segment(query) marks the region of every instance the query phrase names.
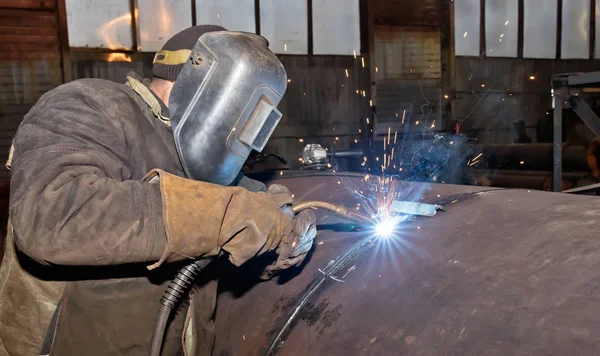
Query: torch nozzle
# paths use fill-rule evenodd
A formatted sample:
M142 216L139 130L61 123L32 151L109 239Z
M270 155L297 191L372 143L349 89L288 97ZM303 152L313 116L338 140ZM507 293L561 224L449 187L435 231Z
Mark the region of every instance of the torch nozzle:
M301 211L311 208L324 209L332 212L336 215L345 219L362 224L370 225L375 223L372 219L363 215L348 209L343 206L325 202L319 201L309 201L305 202L299 203L292 207L293 212L296 214Z

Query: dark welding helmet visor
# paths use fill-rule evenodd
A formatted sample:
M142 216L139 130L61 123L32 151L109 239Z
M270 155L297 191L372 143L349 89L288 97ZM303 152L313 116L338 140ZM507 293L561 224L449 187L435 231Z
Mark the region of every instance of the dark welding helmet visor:
M169 100L169 109L175 142L180 159L187 176L194 179L222 185L230 185L238 175L243 164L252 150L261 151L282 117L277 107L287 87L287 75L282 63L268 48L268 42L261 36L240 32L221 31L204 33L193 48L174 85Z

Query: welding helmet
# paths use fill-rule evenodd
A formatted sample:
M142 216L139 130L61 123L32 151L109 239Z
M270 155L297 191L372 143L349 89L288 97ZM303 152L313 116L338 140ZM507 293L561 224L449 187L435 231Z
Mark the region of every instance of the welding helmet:
M169 99L169 109L176 148L186 174L190 178L222 185L230 185L238 175L243 164L252 150L261 151L283 115L276 108L285 92L287 85L287 75L282 63L268 48L268 41L261 36L242 32L219 31L202 34L195 45L174 84Z

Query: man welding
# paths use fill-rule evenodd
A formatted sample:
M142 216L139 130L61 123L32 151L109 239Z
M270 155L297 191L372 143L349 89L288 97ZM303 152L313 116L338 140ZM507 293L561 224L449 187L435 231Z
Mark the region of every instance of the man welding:
M218 26L194 26L174 35L156 55L151 82L130 73L126 85L98 79L82 79L61 86L43 95L25 117L17 133L9 162L11 169L10 223L5 254L0 271L0 355L148 355L161 295L174 273L194 259L224 254L238 267L253 257L271 252L279 254L263 273L267 277L302 262L316 235L314 214L308 210L290 218L291 195L285 187L275 186L265 192L262 185L238 174L251 149L261 150L282 115L275 109L286 88L286 72L263 38L250 34L230 32ZM196 287L168 325L161 355L209 355L214 343L214 318L217 284L214 279Z

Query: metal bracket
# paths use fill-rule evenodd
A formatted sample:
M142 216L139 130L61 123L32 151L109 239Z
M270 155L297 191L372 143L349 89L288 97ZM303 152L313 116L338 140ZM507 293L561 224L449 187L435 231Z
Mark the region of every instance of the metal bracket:
M553 75L552 80L553 130L554 159L553 172L553 190L556 192L562 192L562 110L565 108L571 108L596 135L600 136L600 119L584 100L580 97L580 93L589 91L587 87L600 85L600 72L591 72L589 73L580 73Z

